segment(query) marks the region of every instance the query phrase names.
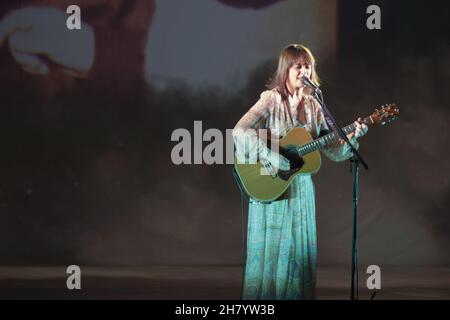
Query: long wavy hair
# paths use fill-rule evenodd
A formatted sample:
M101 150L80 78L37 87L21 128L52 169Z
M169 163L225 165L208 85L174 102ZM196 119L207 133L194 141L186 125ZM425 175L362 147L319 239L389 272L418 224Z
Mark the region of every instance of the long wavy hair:
M321 85L316 69L316 61L310 50L306 47L300 44L290 44L283 48L279 56L277 69L272 78L270 78L267 84L267 88L272 89L276 88L284 101L288 101L289 92L286 86L289 70L296 63L306 63L310 64L312 69L311 76L311 81L317 86ZM310 90L306 88L303 90L310 95Z

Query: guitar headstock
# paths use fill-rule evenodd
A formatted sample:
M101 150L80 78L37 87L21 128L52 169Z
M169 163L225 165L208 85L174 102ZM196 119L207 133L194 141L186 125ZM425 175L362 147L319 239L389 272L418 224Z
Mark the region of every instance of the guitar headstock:
M386 104L377 109L372 113L370 117L373 123L384 125L395 120L397 120L400 114L399 109L396 105L397 104Z

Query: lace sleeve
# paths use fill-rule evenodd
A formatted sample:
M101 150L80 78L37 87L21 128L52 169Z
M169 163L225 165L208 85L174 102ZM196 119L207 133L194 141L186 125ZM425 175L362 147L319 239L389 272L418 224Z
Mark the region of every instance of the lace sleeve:
M260 98L256 103L238 122L233 130L233 137L235 145L235 154L238 161L242 163L256 163L258 160L267 159L270 151L265 142L265 137L260 135L261 132L257 129L265 129L265 120L269 117L270 111L274 106L276 102L276 98L274 93L270 91L266 91L261 94Z
M338 147L322 149L322 153L326 155L327 157L333 161L337 162L344 161L348 159L352 156L352 154L350 146L346 143ZM353 138L349 140L357 150L359 146L359 145L358 141L354 138Z

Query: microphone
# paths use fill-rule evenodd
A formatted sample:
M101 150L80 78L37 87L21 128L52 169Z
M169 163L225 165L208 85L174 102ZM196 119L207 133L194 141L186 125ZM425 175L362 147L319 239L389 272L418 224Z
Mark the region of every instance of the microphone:
M321 90L307 77L302 75L301 80L303 84L311 89L316 92L321 92Z

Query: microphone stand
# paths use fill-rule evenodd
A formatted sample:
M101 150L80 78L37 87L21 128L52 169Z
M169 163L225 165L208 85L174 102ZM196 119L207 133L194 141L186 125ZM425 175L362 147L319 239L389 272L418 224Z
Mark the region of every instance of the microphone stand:
M350 170L354 173L353 186L353 214L352 249L351 278L351 293L350 300L358 300L358 285L357 262L357 217L359 189L359 164L361 163L367 171L368 169L367 164L358 152L350 142L341 127L338 125L325 104L321 90L316 87L312 88L313 92L313 97L319 102L325 115L326 120L334 131L349 145L352 151L353 155L350 161L353 163L354 169ZM356 286L356 294L355 291L355 284Z

